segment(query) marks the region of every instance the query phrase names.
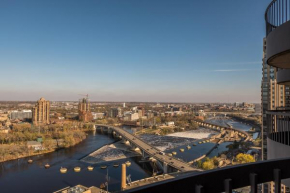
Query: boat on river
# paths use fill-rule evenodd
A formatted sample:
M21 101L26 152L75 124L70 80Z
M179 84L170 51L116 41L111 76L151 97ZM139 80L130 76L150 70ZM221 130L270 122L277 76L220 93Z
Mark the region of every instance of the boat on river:
M196 146L196 144L194 143L191 145Z
M46 169L50 167L50 165L48 163L43 166L46 168Z
M178 153L174 151L173 150L172 154L175 155Z
M30 159L27 161L29 164L33 163L33 161L34 160Z
M180 152L184 152L184 149L182 148L181 147Z
M191 149L191 145L190 147L188 144L187 149Z
M115 167L119 167L119 165L120 164L116 163L112 165Z

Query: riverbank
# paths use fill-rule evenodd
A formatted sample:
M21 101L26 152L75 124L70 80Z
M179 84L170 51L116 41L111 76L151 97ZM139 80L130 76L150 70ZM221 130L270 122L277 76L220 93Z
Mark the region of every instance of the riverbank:
M41 151L43 152L34 153L31 155L25 155L19 156L15 158L8 158L4 160L1 160L0 163L3 163L9 161L20 159L31 157L39 155L41 155L54 152L55 151L57 150L49 150L47 151Z
M185 129L180 127L174 126L158 126L160 127L156 127L144 128L139 130L135 133L136 135L147 134L159 135L164 136L172 133L181 132L189 131L198 130L198 127L193 127Z
M259 129L260 131L261 127L261 124L258 124L256 120L250 119L245 118L243 117L232 115L228 115L232 120L240 122L243 122L251 126Z
M41 145L43 149L44 150L33 150L33 148L28 148L27 143L27 142L8 144L1 144L0 147L0 154L1 158L0 163L1 163L9 161L14 160L31 157L31 158L35 156L40 155L51 153L61 149L64 149L69 148L75 146L80 143L84 140L86 139L86 133L82 131L81 135L75 136L73 134L73 138L65 138L61 140L63 140L61 143L57 140L49 139L44 141Z

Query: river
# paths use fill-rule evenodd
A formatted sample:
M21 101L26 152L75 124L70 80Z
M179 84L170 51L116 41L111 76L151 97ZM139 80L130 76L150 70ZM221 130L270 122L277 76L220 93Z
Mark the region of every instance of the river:
M94 171L90 172L86 169L90 164L80 161L80 159L107 144L113 143L114 139L102 134L100 134L96 133L89 133L86 139L82 142L74 147L63 149L50 153L33 157L34 162L30 164L27 163L28 158L10 161L1 164L0 171L0 193L13 192L37 192L50 193L68 186L73 186L79 184L90 187L91 186L99 186L106 181L107 170L99 167L105 163L94 164ZM177 141L185 140L186 143L182 145L166 151L167 152L177 151L176 157L188 161L195 159L208 152L208 150L215 145L212 143L199 144L195 142L196 146L192 146L194 141L199 142L194 139L184 139L184 137L172 137ZM138 162L139 157L134 157L116 161L121 164L128 160L133 164L127 168L127 175L131 173L131 180L134 181L151 176L151 168L146 164ZM120 190L121 167L115 167L111 166L116 162L107 162L104 164L108 165L108 171L110 178L109 187L109 191L115 191ZM221 144L218 148L212 151L209 157L213 157L226 150L228 145L232 142L226 142ZM250 126L237 122L231 120L233 125L233 127L249 129ZM62 174L58 171L62 167L68 168L68 172L66 174ZM76 173L72 169L77 166L82 168L81 172ZM123 128L130 132L134 132L135 128L127 127ZM52 166L48 169L45 169L44 166L47 162ZM185 151L182 153L178 150L183 147ZM186 148L189 143L191 145L191 149ZM212 122L220 123L219 120Z
M84 141L74 147L63 149L47 154L32 157L34 161L31 165L27 163L28 158L10 161L1 164L0 171L0 193L29 192L35 192L50 193L68 186L73 186L79 184L90 187L91 186L95 186L100 187L100 184L105 182L107 170L105 169L100 169L101 164L94 165L94 171L90 172L86 169L90 164L85 163L80 161L81 158L106 144L114 142L114 140L105 135L99 134L94 134L90 133ZM127 174L131 174L132 181L141 179L150 176L144 164L144 170L139 164L138 166L136 158L129 158L118 161L122 163L128 160L133 164L127 168ZM115 191L120 189L121 167L116 168L111 165L116 162L114 162L105 163L108 165L108 170L110 178L109 187L109 191ZM64 167L68 168L68 172L62 175L59 171L60 167ZM82 168L81 172L77 173L73 171L74 166L79 166ZM44 166L47 162L52 166L48 169L45 169Z

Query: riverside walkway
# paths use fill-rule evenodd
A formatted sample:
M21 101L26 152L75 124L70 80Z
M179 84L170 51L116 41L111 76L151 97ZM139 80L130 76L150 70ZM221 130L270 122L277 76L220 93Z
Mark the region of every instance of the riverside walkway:
M168 155L162 152L158 149L155 147L150 145L135 135L128 132L121 128L112 126L106 125L97 124L96 127L103 127L108 128L108 131L111 132L118 137L122 138L122 140L125 140L129 142L131 146L139 148L142 153L143 157L147 156L155 159L161 163L162 163L164 170L165 174L166 173L168 165L169 166L181 172L194 171L202 171L202 170L191 167L190 164L189 164L174 157Z

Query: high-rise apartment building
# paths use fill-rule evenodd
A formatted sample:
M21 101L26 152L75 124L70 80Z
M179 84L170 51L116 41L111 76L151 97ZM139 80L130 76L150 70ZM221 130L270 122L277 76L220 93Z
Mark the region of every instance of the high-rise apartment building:
M145 116L145 111L144 107L140 106L141 107L137 107L137 111L138 115L140 118L144 116Z
M262 72L261 95L261 99L262 121L262 158L263 160L267 160L267 151L268 149L267 144L268 128L267 123L268 125L267 111L280 109L285 107L286 105L286 88L289 89L289 87L277 83L277 73L278 69L274 67L267 64L267 58L266 54L267 46L266 38L264 38L263 41L263 57ZM273 189L273 183L268 183L270 184L265 184L263 188L265 193L266 192L271 192Z
M111 108L109 112L109 117L115 118L122 115L120 114L122 113L121 108Z
M277 84L277 80L275 79L270 79L269 88L269 105L268 110L275 110L282 107L285 107L285 87L286 86ZM274 71L275 73L275 78L276 76L276 71Z
M50 102L46 100L43 97L38 100L35 106L32 110L32 121L34 125L49 124L50 122Z
M290 157L290 113L288 108L290 105L289 99L290 71L290 38L289 34L290 28L290 19L288 16L290 8L290 4L282 0L273 0L267 8L265 15L266 25L266 34L267 36L264 40L264 47L263 68L262 91L262 103L263 127L262 131L263 135L263 159L269 160L273 159ZM290 187L290 178L282 181L282 187L276 187L272 181L269 186L264 190L264 193L269 192L288 192L286 186Z
M267 159L267 118L266 111L268 110L269 106L269 101L270 83L270 79L274 79L274 70L276 70L272 67L267 65L266 56L266 38L264 38L263 41L263 50L262 69L262 74L261 93L261 99L262 127L262 159L265 160Z
M79 115L79 119L80 121L84 121L87 122L92 120L93 118L92 114L90 110L90 105L88 97L86 98L81 99L80 98L78 107Z
M285 107L286 103L286 88L289 89L287 86L278 84L277 81L277 68L274 67L267 64L267 58L266 53L267 45L266 38L264 38L263 41L263 46L262 73L261 94L261 99L262 121L262 134L263 138L262 151L262 159L265 160L267 159L267 117L266 112L270 110L274 110L279 109Z

